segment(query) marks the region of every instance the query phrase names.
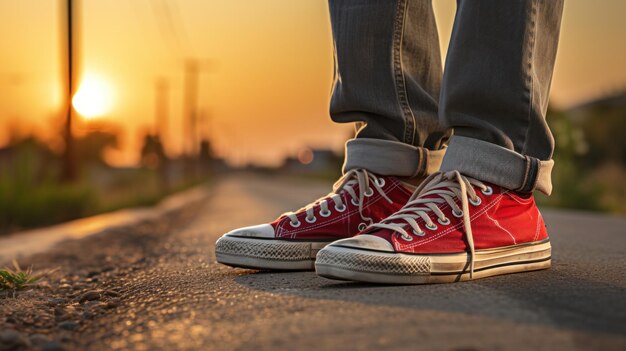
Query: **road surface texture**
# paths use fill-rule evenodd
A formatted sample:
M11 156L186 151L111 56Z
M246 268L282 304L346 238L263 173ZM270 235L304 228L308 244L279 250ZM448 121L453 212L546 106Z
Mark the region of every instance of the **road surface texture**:
M114 350L123 349L148 350L329 350L391 349L398 350L626 350L626 219L576 212L544 211L553 245L553 268L545 271L504 276L456 284L417 286L384 286L334 281L318 277L312 272L272 273L226 267L215 262L214 242L223 233L235 227L264 222L289 209L295 209L328 192L330 184L276 177L239 174L217 181L207 196L165 216L83 239L63 242L47 252L30 257L24 264L32 263L37 268L60 268L43 287L11 296L0 297L0 350L13 348Z

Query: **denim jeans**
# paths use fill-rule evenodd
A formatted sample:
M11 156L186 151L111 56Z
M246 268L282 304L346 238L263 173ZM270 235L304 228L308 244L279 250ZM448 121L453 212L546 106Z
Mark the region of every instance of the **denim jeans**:
M552 157L554 141L545 119L558 40L563 0L459 0L444 71L442 75L439 41L431 0L329 0L335 53L335 73L330 109L331 118L338 123L357 122L357 137L347 142L344 169L363 168L382 175L423 176L437 171L458 170L463 174L521 192L531 192L536 189L549 194L552 188L550 176L553 164Z

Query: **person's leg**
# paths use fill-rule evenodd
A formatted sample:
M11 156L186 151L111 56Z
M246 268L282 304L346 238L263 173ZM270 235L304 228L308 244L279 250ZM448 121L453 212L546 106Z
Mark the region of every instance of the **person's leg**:
M357 122L358 129L356 137L347 143L344 170L363 168L378 174L411 177L427 175L438 170L443 154L443 149L450 132L438 125L438 100L440 92L441 60L438 35L431 0L403 0L387 1L365 0L330 0L329 4L335 52L335 73L330 113L333 120L340 123Z
M294 212L285 213L271 223L236 229L222 236L216 244L216 255L218 262L234 266L273 269L312 269L318 249L333 241L352 236L395 212L405 204L414 189L406 184L407 178L414 183L426 175L436 172L439 168L449 132L439 126L437 114L441 72L441 63L436 26L430 0L401 0L389 1L367 0L334 0L329 2L335 47L335 81L331 105L331 117L337 122L358 122L360 126L356 138L347 143L344 174L331 193Z
M550 172L552 165L553 140L545 121L549 88L555 56L563 1L553 0L466 0L459 3L444 75L440 112L443 125L455 128L441 168L442 172L427 178L402 209L365 230L358 236L332 243L317 254L316 273L326 277L384 283L417 283L452 282L496 275L550 268L551 248L544 222L532 196L534 188L549 194L551 189Z
M553 163L552 158L554 140L545 120L552 74L556 55L563 4L562 0L470 1L460 0L447 58L442 90L440 113L442 124L455 130L442 166L442 171L457 170L466 175L496 184L512 190L531 192L536 189L549 194L552 188L550 176Z

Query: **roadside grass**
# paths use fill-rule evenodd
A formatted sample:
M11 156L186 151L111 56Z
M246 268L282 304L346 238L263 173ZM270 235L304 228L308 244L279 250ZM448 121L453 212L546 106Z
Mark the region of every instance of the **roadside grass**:
M140 206L152 206L168 195L204 182L207 178L195 180L179 180L168 186L163 185L157 172L139 169L120 172L104 169L98 177L83 176L75 183L58 183L53 176L44 176L37 179L30 170L19 170L9 173L0 171L0 235L17 231L59 223L79 218L108 212L124 208Z
M93 206L95 200L92 192L86 184L58 184L45 180L39 183L25 181L24 178L0 176L0 224L0 233L22 228L35 227L74 219L88 214L89 209Z
M0 270L0 292L11 291L18 291L34 287L45 277L56 270L51 270L39 273L34 273L32 267L32 266L24 270L20 266L14 259L13 264L14 268L10 268L6 267Z

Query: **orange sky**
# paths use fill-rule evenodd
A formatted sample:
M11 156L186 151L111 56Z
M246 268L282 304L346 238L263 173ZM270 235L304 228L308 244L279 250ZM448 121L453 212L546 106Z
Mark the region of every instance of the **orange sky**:
M108 112L100 120L123 125L122 150L111 156L119 165L136 163L140 137L154 126L156 80L166 79L170 86L169 122L167 126L166 147L170 153L179 152L182 142L181 122L183 91L183 73L185 58L196 58L205 64L200 77L199 107L203 120L203 131L213 139L218 153L237 163L249 162L277 163L286 152L294 152L304 145L341 147L352 127L334 125L328 118L328 103L332 70L331 40L325 0L209 0L82 0L82 76L98 76L110 89L111 95ZM60 10L61 0L0 0L0 144L6 141L9 126L33 126L37 133L53 140L57 137L51 131L51 120L58 115L62 99ZM626 10L626 2L619 0L567 0L551 100L556 106L567 107L626 85L626 26L622 18ZM446 48L454 13L454 0L435 1L444 53Z

